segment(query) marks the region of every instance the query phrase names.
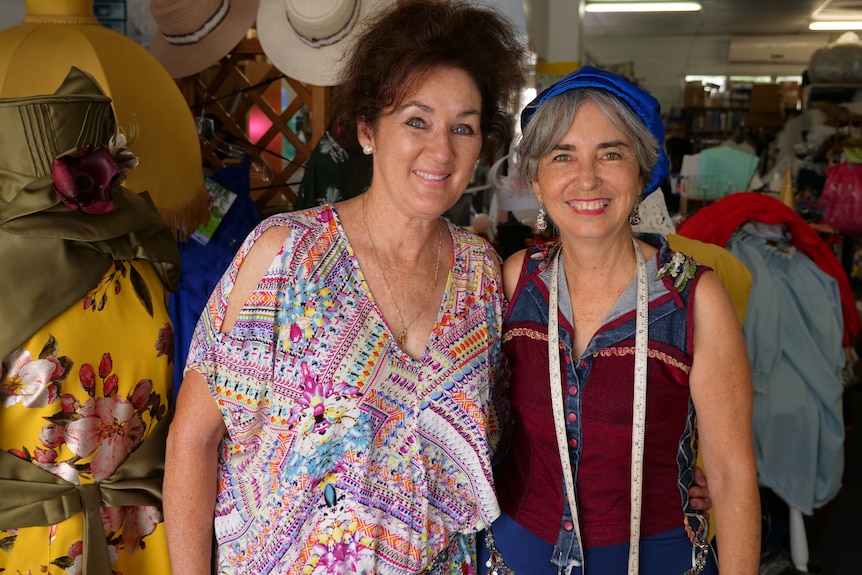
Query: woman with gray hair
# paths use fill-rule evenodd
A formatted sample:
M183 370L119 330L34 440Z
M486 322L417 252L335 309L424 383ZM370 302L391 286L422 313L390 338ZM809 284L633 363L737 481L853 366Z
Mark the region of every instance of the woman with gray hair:
M538 228L552 219L558 229L558 241L514 254L504 264L504 290L511 303L504 324L504 348L511 363L510 400L513 418L509 450L495 477L502 511L487 540L491 571L523 573L650 574L716 573L716 558L707 540L707 518L692 507L689 494L697 451L701 449L714 507L723 573L758 573L760 512L751 430L752 392L750 368L739 322L726 291L713 271L671 249L661 234L634 235L639 199L656 190L667 174L668 161L663 150L664 131L656 99L620 76L586 66L543 91L521 114L520 177L530 182L541 205Z

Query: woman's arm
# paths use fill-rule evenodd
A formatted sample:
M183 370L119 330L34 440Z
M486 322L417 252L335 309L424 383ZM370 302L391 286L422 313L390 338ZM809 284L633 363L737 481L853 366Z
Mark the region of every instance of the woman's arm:
M714 506L721 575L752 575L758 573L760 550L760 503L752 438L752 415L753 393L749 361L740 324L728 295L714 272L705 272L697 284L694 307L694 355L690 378L690 388L697 415L697 423L705 470L709 480L709 492Z
M214 514L217 491L218 451L220 443L226 432L223 417L202 374L193 370L187 370L179 392L176 411L168 434L163 492L163 503L169 551L173 572L188 575L209 575L212 571L212 547ZM289 234L289 228L270 228L259 237L242 263L230 296L224 320L220 328L222 332L230 331L239 313L269 267Z
M225 431L223 419L202 375L194 371L188 371L180 388L175 416L170 428L167 443L163 498L166 531L173 572L191 575L209 575L212 571L213 519L216 499L218 448Z

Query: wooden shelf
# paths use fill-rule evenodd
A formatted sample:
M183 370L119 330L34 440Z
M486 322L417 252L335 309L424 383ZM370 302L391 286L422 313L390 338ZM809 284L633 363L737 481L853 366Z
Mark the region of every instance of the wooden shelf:
M747 108L734 105L727 107L688 107L683 109L683 123L686 135L692 142L692 147L695 152L705 147L710 147L731 136L741 127Z

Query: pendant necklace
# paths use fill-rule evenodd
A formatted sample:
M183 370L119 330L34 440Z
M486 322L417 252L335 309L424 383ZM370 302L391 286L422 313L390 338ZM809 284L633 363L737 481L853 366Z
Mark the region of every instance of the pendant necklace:
M387 281L383 266L381 264L373 239L367 219L366 198L366 194L362 195L362 211L364 226L369 239L376 264L381 273L383 281L401 324L401 330L397 338L398 345L402 348L406 342L409 327L412 325L429 303L436 290L438 278L440 254L442 247L442 231L439 225L437 226L438 236L437 252L433 280L425 300L414 317L410 321L405 323L392 291Z

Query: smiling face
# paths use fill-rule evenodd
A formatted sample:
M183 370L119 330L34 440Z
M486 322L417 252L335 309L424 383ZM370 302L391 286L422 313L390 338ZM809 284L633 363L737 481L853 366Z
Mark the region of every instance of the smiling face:
M359 122L358 129L360 145L372 144L374 151L373 174L370 192L386 197L395 208L410 218L436 218L455 204L470 182L482 145L482 137L480 125L481 96L474 82L465 71L451 67L437 67L427 73L412 93L406 95L396 107L385 111L373 127Z
M549 215L564 237L607 239L616 234L630 235L628 218L643 187L638 162L630 137L610 120L594 101L587 99L579 106L569 129L550 152L539 158L537 174L533 184L537 197L544 204Z

